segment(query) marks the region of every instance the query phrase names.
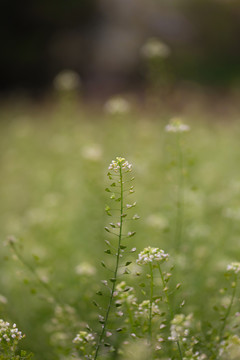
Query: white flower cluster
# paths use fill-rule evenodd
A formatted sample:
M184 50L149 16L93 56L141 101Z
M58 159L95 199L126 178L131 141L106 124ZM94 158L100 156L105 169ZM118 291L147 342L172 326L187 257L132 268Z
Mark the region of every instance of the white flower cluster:
M240 262L233 262L227 266L227 271L231 271L235 273L236 274L238 274L240 271Z
M184 132L188 132L190 129L190 127L182 122L182 120L178 118L173 118L170 122L165 128L166 131L169 132L180 133Z
M128 164L130 163L124 158L120 157L116 157L116 160L113 160L107 169L112 170L117 173L117 171L118 173L121 167L123 169L121 170L126 170L126 172L128 172L132 171L132 164Z
M155 261L160 262L167 261L169 257L169 255L162 250L158 248L146 247L143 251L139 253L137 261L136 261L138 265L143 265L154 262Z
M80 343L85 344L93 341L94 340L94 336L92 334L85 331L80 331L73 340L73 343L78 344Z
M12 329L9 322L6 322L1 319L0 320L0 342L6 342L10 344L11 346L14 342L16 345L16 342L20 341L24 336L21 331L19 331L15 324L13 324Z
M189 328L191 327L192 321L192 314L190 314L187 316L186 316L183 314L176 314L171 322L171 326L170 331L171 331L171 335L168 339L175 342L180 340L180 338L183 342L187 340L186 338L189 334Z

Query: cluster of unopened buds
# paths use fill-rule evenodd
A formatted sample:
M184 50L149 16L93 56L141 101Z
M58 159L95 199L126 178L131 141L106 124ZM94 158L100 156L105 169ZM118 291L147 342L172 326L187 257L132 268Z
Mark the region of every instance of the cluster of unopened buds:
M240 271L240 263L238 262L233 262L227 266L227 271L231 272L229 271L231 271L235 273L236 274L238 274Z
M154 248L149 246L150 247L145 248L142 252L139 253L137 261L136 261L138 265L144 265L150 263L156 262L160 262L167 261L169 257L169 255L162 250L158 248Z
M173 118L167 126L166 124L165 130L168 132L173 132L177 133L177 132L181 133L182 132L186 132L190 130L190 127L182 122L182 120L178 118Z
M14 342L16 345L16 342L20 341L24 336L21 331L20 332L14 323L12 327L11 327L9 322L6 322L1 319L0 320L0 342L5 342L10 344L8 345L12 345Z
M131 164L124 158L120 157L116 157L116 160L113 160L109 166L108 170L112 170L117 173L117 171L118 173L121 167L123 171L124 170L125 170L129 172L132 171L132 164Z

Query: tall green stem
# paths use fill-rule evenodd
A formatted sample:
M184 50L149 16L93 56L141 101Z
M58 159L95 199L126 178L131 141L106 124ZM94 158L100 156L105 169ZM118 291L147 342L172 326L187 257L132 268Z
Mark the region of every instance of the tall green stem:
M226 326L227 320L230 314L234 300L236 294L237 276L236 274L235 276L235 283L233 287L232 292L231 299L225 314L222 325L220 329L219 336L219 344L221 343L223 336L224 331Z
M149 312L149 338L151 342L152 334L152 312L153 296L153 289L154 285L153 278L153 270L152 263L149 263L150 269L150 279L151 283L150 284L150 295Z
M181 134L177 133L177 142L178 162L178 178L177 199L177 212L176 217L175 238L175 242L176 250L178 251L181 245L182 232L183 222L184 202L184 186L183 165L183 155L180 142L180 138Z
M107 324L111 308L112 307L113 297L116 285L117 275L119 266L119 262L121 249L122 231L123 223L123 184L122 167L120 163L120 171L119 169L120 175L120 205L120 223L118 241L118 247L115 266L113 282L111 292L107 309L104 321L100 335L98 341L95 352L94 359L95 360L97 359L99 351L107 326Z
M172 320L174 316L174 314L170 301L168 291L166 286L166 282L164 278L164 276L160 265L158 262L158 267L160 274L163 286L163 290L165 294L167 304L169 309L170 315L170 319ZM184 360L183 359L180 343L178 340L176 341L177 345L179 354L179 358L182 360Z

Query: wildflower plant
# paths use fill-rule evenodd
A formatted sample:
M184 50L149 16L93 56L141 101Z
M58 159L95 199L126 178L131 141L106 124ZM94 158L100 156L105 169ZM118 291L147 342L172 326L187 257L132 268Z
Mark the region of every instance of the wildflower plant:
M148 310L148 330L149 342L152 347L153 345L153 330L152 328L154 316L157 315L160 320L160 325L159 329L162 330L166 328L168 323L173 319L174 313L172 305L170 299L170 293L168 285L168 282L171 276L171 273L167 273L163 271L162 266L165 263L169 260L169 254L165 253L163 249L155 248L149 246L139 253L137 261L136 261L138 265L143 266L149 266L149 274L146 275L150 282L150 298L142 303L140 307L147 306ZM168 340L173 340L177 345L177 350L179 355L179 359L183 359L180 342L180 338L173 339L168 336L168 339L164 339L164 335L160 336L160 335L155 328L154 335L155 349L158 353L158 351L162 350L161 342ZM162 291L157 294L154 294L155 281L154 276L154 269L157 269L161 280L162 286ZM161 301L167 304L168 319L165 318L166 312L160 310L159 305ZM177 290L180 286L180 283L176 287Z
M127 203L126 197L134 193L134 188L132 184L134 177L131 176L132 166L128 161L121 157L117 157L115 161L114 159L109 166L108 177L111 183L105 190L110 194L110 199L113 205L107 205L105 209L108 216L116 220L116 221L110 223L105 229L109 236L107 240L105 240L107 247L105 253L110 256L114 256L115 258L113 269L103 261L101 263L103 267L111 272L111 278L102 281L109 292L108 303L107 307L105 311L95 302L101 312L99 316L99 320L101 327L96 344L94 355L90 355L90 358L96 360L103 345L111 351L116 351L113 345L109 343L109 339L114 334L121 332L121 328L116 329L112 328L113 324L110 319L112 312L113 314L114 298L116 295L116 288L120 276L129 274L130 272L128 268L132 261L124 261L124 254L128 246L127 240L135 235L135 231L128 231L126 224L129 218L135 220L140 217L136 214L133 216L129 217L129 210L136 206L136 202L131 203ZM103 292L99 290L98 295L102 296ZM131 248L130 253L135 251L137 249Z
M176 161L177 172L176 205L176 216L175 225L174 246L178 252L179 248L180 249L182 241L183 226L184 220L184 198L185 176L185 171L184 167L185 165L183 149L182 140L182 134L190 131L190 127L186 124L184 124L180 118L174 118L170 120L169 124L166 125L165 130L167 133L171 133L175 134Z

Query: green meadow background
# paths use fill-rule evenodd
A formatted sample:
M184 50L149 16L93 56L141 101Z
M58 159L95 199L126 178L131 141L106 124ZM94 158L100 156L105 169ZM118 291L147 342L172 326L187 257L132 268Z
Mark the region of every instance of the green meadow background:
M131 247L137 247L137 253L129 255L134 264L137 254L146 246L155 246L163 249L171 255L171 261L175 266L173 272L174 281L182 284L177 296L179 301L185 300L185 313L193 312L196 317L204 321L217 321L218 317L213 308L221 299L220 290L225 286L224 273L229 262L239 261L240 251L240 166L240 130L239 113L235 112L222 117L203 109L195 113L186 112L181 114L183 120L192 130L181 135L181 144L184 166L183 170L184 184L183 228L180 248L177 252L174 237L176 225L179 150L176 141L176 134L166 132L164 128L174 114L167 109L142 110L133 104L128 114L106 114L100 105L90 108L79 104L59 103L48 107L30 104L14 105L4 104L1 109L0 142L1 173L0 180L0 296L1 317L15 323L27 335L21 346L34 352L37 360L58 359L58 351L54 345L54 336L64 336L70 332L69 339L75 335L71 328L71 317L79 320L79 327L85 320L93 325L97 321L96 310L92 302L96 297L95 293L100 287L100 280L105 278L106 274L100 264L101 260L108 261L104 252L106 235L104 228L110 221L104 210L109 201L109 194L104 191L108 184L107 175L109 163L117 156L124 156L133 166L135 189L132 200L137 201L136 212L141 218L128 226L138 234L128 240ZM36 280L33 274L15 258L5 241L10 236L15 236L25 261L36 269L38 276L49 284L60 301L70 305L69 322L54 335L51 329L51 321L57 309L47 291Z

